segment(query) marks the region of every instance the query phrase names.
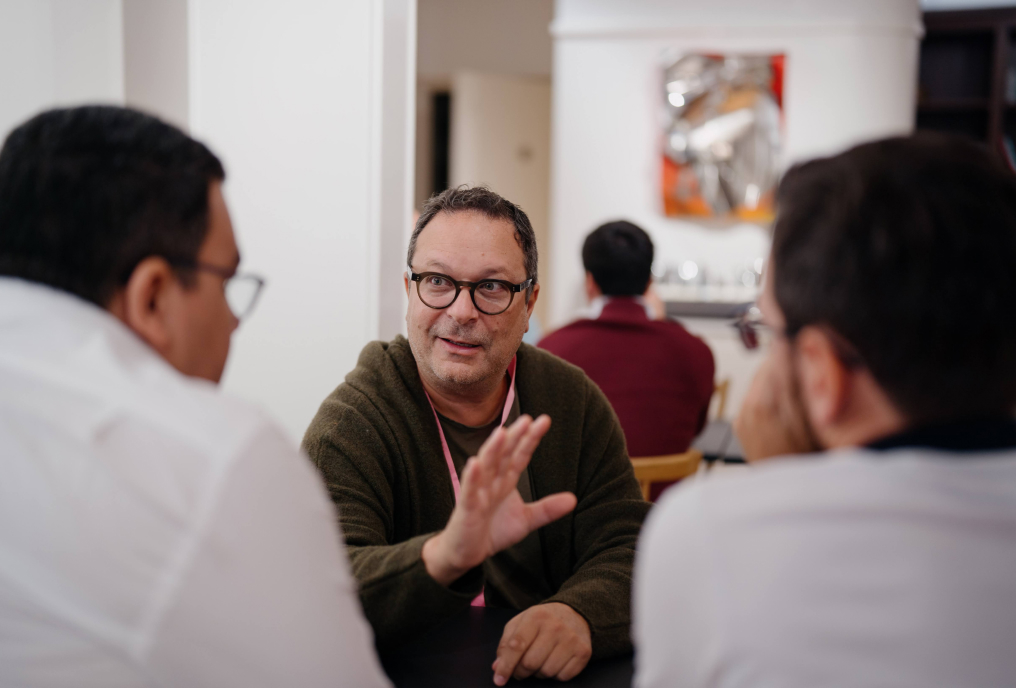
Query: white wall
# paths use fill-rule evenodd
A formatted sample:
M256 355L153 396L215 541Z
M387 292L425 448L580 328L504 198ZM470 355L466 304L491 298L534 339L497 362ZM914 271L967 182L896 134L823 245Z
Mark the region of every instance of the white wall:
M914 113L920 22L918 0L767 0L712 0L558 0L553 28L555 37L554 72L550 298L551 326L569 321L583 302L580 246L588 232L604 221L621 217L640 224L652 235L660 262L671 263L690 258L721 274L728 266L768 254L768 233L760 226L698 223L664 217L660 197L660 96L663 54L669 50L786 54L785 95L786 162L832 153L860 141L911 130ZM718 354L718 376L734 375L731 409L735 411L757 359L740 356L730 341L733 331L726 325L702 331Z
M533 225L539 250L541 283L549 263L549 201L551 97L551 81L548 77L465 72L453 76L452 131L449 186L485 184L523 208ZM546 322L546 299L540 298L534 311L540 322Z
M382 301L400 298L399 266L381 275L382 229L382 105L400 109L408 116L410 101L382 103L386 23L409 20L413 3L375 0L269 2L232 2L228 0L190 0L190 119L192 134L208 143L224 160L228 177L225 189L244 258L243 268L262 273L269 279L261 304L233 338L233 350L224 381L226 389L267 405L297 439L301 436L321 401L351 371L364 344L378 336ZM408 220L408 193L401 192L402 219L394 230L400 243ZM402 46L402 59L413 53ZM406 181L408 172L394 175Z
M418 208L432 193L432 99L434 92L450 91L455 73L467 72L520 77L550 77L552 63L552 42L549 29L553 16L553 0L420 0L418 15L418 56L417 65L418 83L416 125L416 184L414 200Z
M122 23L121 0L0 0L0 139L5 138L12 128L39 111L57 106L87 102L124 103Z
M187 130L189 110L188 51L188 0L123 0L124 83L126 104L141 110L154 113L170 123Z
M421 76L449 78L455 71L468 70L508 74L549 76L552 62L552 42L548 31L553 15L553 0L419 0L418 72Z
M298 441L321 401L354 366L361 348L373 338L389 338L402 329L405 309L401 272L411 212L416 0L243 0L0 0L0 135L42 108L91 102L129 103L187 128L221 157L228 171L225 192L244 257L243 269L261 273L269 280L260 305L236 333L224 383L226 390L266 406Z

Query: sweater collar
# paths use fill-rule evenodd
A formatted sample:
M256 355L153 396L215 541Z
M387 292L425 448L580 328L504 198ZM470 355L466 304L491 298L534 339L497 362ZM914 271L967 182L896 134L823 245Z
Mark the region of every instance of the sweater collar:
M580 319L615 321L647 321L651 316L642 296L630 297L610 297L602 295L593 299L587 307L577 314Z
M603 306L599 319L610 321L639 321L644 322L649 320L646 307L641 297L612 297Z

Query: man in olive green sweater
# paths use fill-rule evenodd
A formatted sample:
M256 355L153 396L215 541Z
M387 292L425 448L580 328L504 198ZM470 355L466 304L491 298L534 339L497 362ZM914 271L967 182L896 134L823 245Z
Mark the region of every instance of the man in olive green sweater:
M426 204L410 241L406 279L408 339L371 343L363 350L356 368L324 402L304 438L304 446L320 470L335 501L366 614L382 647L398 642L478 603L521 610L506 626L493 669L495 683L534 675L568 680L580 672L591 657L605 657L630 651L630 586L636 540L648 508L634 478L620 424L603 394L579 369L547 353L520 343L539 293L535 236L523 210L485 188L458 188L438 194Z

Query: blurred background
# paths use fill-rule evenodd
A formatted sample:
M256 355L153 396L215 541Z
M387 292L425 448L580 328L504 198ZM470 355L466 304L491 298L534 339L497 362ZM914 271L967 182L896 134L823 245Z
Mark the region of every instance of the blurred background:
M769 244L765 213L673 214L664 203L670 127L684 115L667 67L683 56L780 56L779 118L772 137L777 171L808 157L830 154L862 141L923 128L960 132L982 141L1012 164L1016 156L1016 3L967 0L341 0L0 0L0 137L35 112L55 106L98 102L130 105L157 114L205 142L224 160L228 176L225 189L247 269L266 275L269 284L255 314L235 333L225 389L267 407L298 441L319 404L353 366L364 343L404 332L405 295L402 274L413 213L433 193L458 184L485 183L528 211L538 233L542 294L534 317L543 333L577 318L585 308L579 250L586 234L605 221L625 218L647 229L656 244L655 281L669 314L708 342L717 358L717 380L729 379L728 414L735 413L762 352L743 349L730 322L754 300Z

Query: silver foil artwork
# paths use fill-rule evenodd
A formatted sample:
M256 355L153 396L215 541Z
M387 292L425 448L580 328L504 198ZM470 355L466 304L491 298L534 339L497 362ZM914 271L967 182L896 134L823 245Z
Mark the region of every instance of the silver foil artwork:
M663 154L663 197L665 213L672 216L690 215L708 217L736 216L744 220L765 221L771 218L773 191L779 176L782 137L783 55L731 55L685 54L667 65L664 71L663 92L665 119Z

